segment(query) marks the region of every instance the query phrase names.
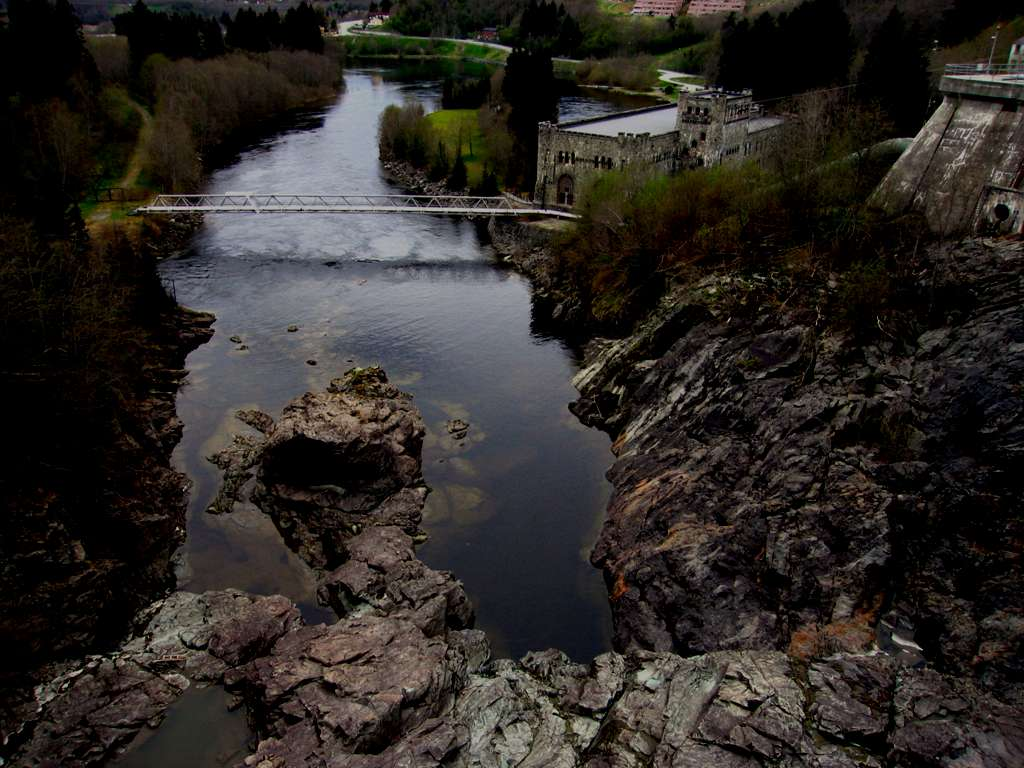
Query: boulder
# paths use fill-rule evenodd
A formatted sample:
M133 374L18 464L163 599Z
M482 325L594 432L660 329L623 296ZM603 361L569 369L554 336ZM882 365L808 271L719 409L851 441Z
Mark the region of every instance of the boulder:
M447 572L430 569L415 557L412 538L395 526L370 527L345 543L347 558L343 564L322 578L319 591L320 601L331 606L340 616L354 612L400 617L409 620L430 638L442 633L447 629L464 629L473 626L473 609L460 582Z

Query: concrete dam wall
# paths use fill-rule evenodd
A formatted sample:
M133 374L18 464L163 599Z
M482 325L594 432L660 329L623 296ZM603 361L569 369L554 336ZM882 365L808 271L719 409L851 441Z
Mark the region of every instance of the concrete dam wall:
M891 213L915 211L922 213L933 231L945 236L976 231L995 233L1022 232L1024 223L1024 75L1007 75L945 76L939 85L945 99L904 154L895 164L874 194L873 202Z

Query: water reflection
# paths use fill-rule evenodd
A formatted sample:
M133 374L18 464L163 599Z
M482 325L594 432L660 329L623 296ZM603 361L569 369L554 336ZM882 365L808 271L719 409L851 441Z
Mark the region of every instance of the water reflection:
M157 730L143 730L131 745L130 751L113 763L118 768L188 768L200 766L215 768L239 765L249 752L250 733L247 726L244 710L238 708L238 703L221 688L216 686L204 688L193 687L185 691L171 707Z
M281 593L300 603L309 620L318 618L312 576L261 515L249 509L219 518L204 513L219 483L219 472L204 458L245 428L231 416L237 408L257 406L276 416L287 401L307 390L322 388L351 365L382 364L394 381L413 394L429 428L424 451L424 476L433 490L425 514L429 539L419 553L428 564L453 571L464 582L498 652L516 655L554 645L583 660L609 648L609 620L604 586L586 558L607 500L607 438L580 426L565 408L575 394L569 383L575 365L571 351L557 340L531 332L530 291L525 279L498 266L474 221L417 216L346 216L229 215L208 218L189 255L163 264L181 302L217 314L216 337L189 357L190 377L178 400L186 434L174 457L195 482L179 587L193 590L236 587L260 593ZM433 106L439 97L439 73L348 70L346 91L337 104L319 114L312 130L287 132L246 153L210 179L209 189L299 193L398 192L381 174L375 148L377 115L387 106L413 97ZM466 437L454 441L443 425L454 417L471 424ZM236 334L249 349L240 353L228 338Z

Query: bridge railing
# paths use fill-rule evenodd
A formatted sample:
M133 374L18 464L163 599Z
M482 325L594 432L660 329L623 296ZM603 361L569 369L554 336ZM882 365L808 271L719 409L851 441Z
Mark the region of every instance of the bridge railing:
M141 214L190 212L205 213L249 212L254 213L427 213L455 215L503 215L512 216L531 213L568 218L578 218L575 214L563 211L543 209L523 200L510 196L418 195L378 195L368 194L325 195L233 192L209 194L175 194L159 195L150 203L136 210Z
M950 64L945 65L944 74L948 76L974 76L987 75L991 76L1024 75L1024 63L1004 64L981 62L976 63Z
M468 208L477 209L514 209L519 207L506 197L471 197L456 195L366 195L360 194L338 195L228 193L215 194L187 195L158 195L146 208L150 209L169 208L179 209L186 208L201 210L215 208L219 209L282 210L303 210L348 208L399 209L417 208L432 209Z

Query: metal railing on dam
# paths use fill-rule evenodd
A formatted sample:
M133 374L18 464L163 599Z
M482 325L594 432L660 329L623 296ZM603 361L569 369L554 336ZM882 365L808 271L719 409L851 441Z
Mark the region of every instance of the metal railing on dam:
M947 76L962 76L977 77L984 76L993 77L1024 78L1024 63L1003 64L997 63L976 62L964 64L946 64L943 73Z
M562 209L538 207L511 196L490 197L450 195L369 195L357 194L335 195L233 193L207 194L158 195L152 202L136 209L137 214L163 214L189 212L213 213L405 213L465 216L508 216L537 215L571 219L578 219L578 215Z

